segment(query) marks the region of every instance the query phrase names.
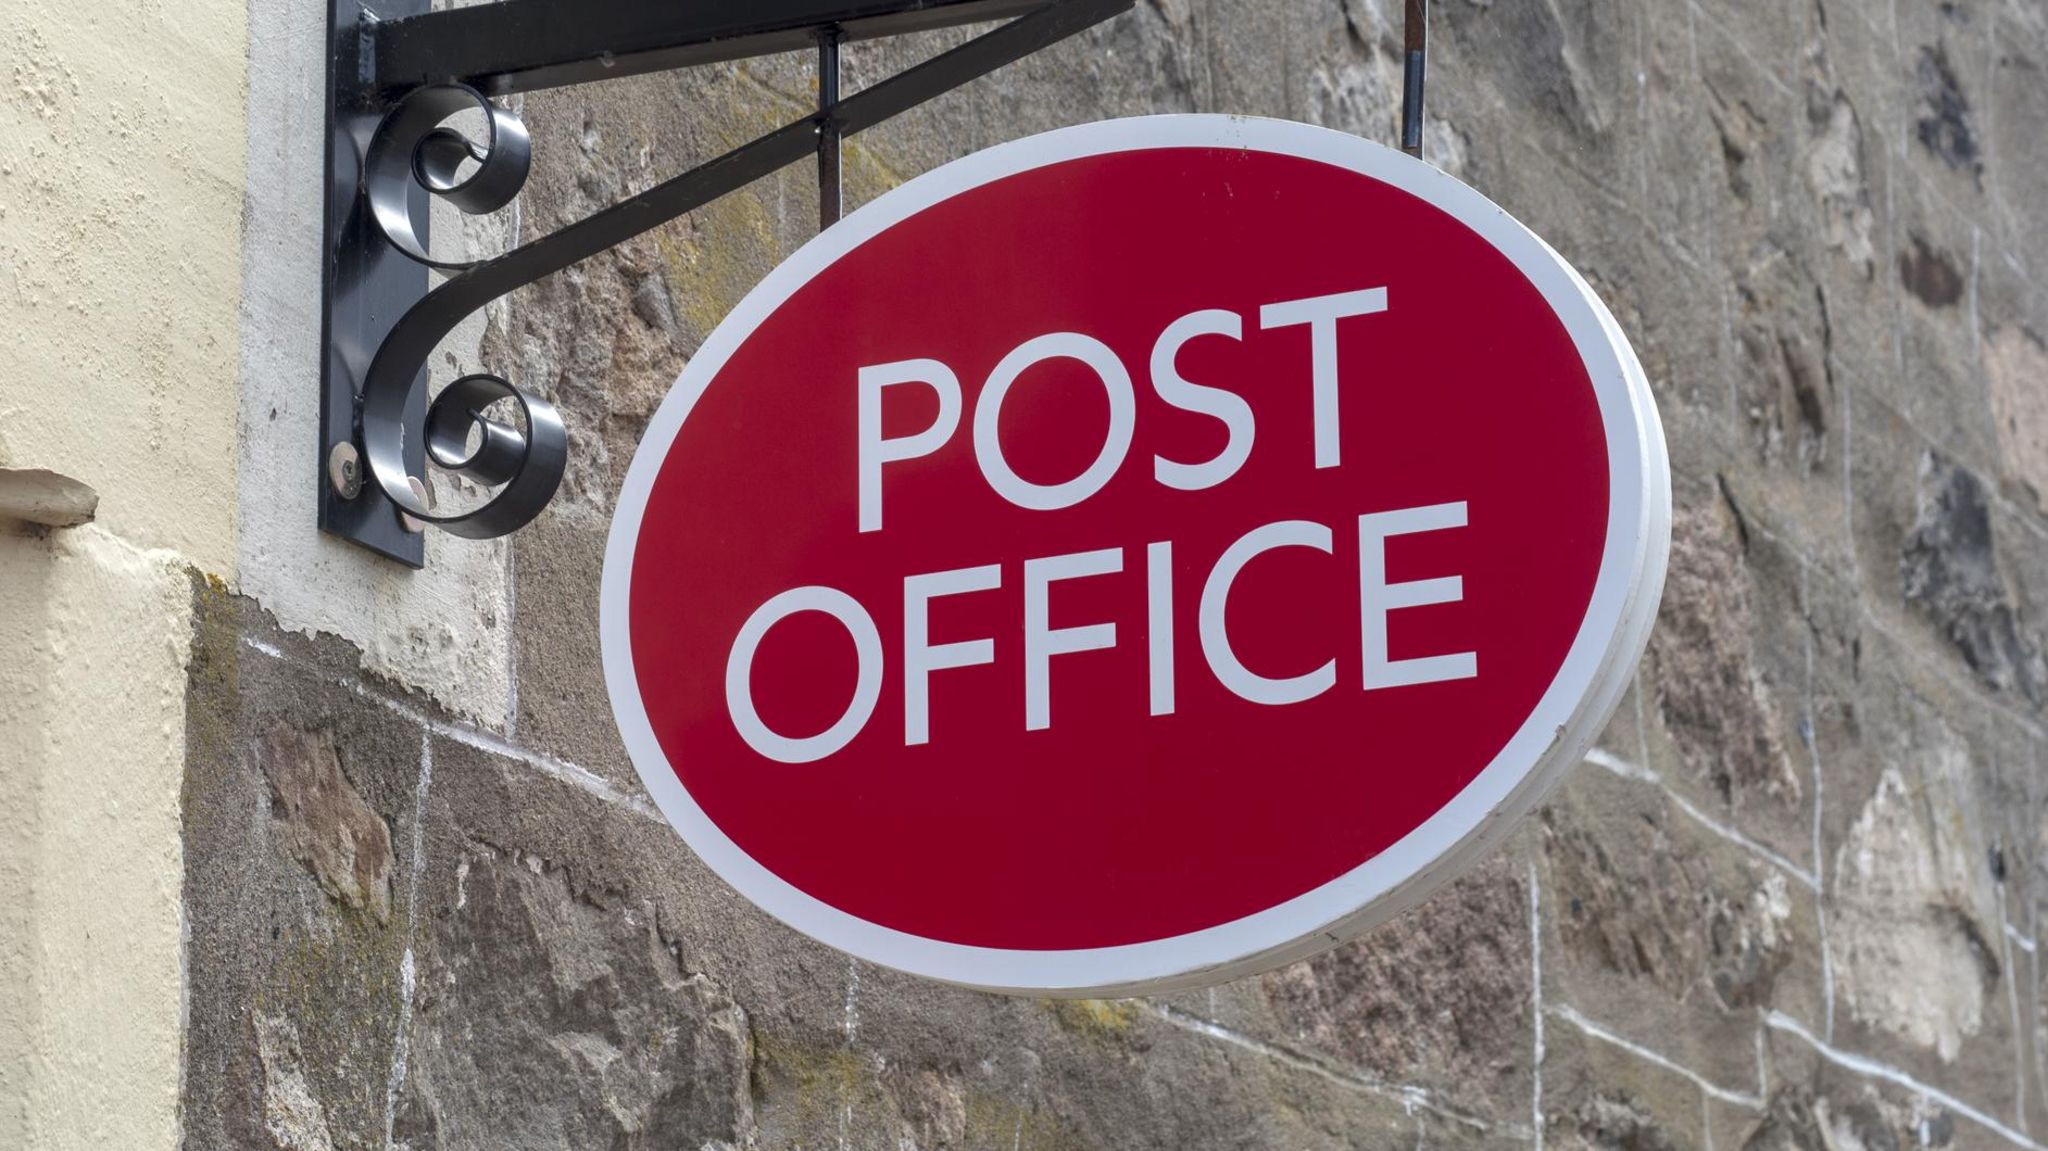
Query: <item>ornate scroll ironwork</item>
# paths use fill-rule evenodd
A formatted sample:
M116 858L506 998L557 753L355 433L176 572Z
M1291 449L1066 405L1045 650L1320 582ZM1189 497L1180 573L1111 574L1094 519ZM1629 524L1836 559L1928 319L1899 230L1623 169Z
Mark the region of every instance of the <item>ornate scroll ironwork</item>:
M514 0L443 12L386 13L388 20L335 0L328 229L327 334L322 457L322 527L417 567L424 560L418 534L406 518L472 539L504 535L531 521L553 497L567 462L567 436L560 411L546 398L492 374L465 375L425 403L425 364L436 346L464 319L499 297L623 242L805 157L819 157L823 223L838 216L838 141L1130 8L1134 0L764 0L722 11L658 0ZM518 117L485 95L786 50L809 40L819 46L822 84L818 111L561 230L481 262L450 261L432 255L423 228L429 195L472 215L496 211L516 198L531 162L528 136ZM837 53L843 41L1000 17L1016 18L926 62L842 99L837 92ZM423 480L428 464L496 491L487 502L467 510L438 512ZM359 452L371 482L344 484L326 461ZM577 27L556 32L566 47L551 56L544 30L571 8ZM451 118L473 110L485 126L479 141L448 125ZM452 273L440 286L425 290L427 267Z

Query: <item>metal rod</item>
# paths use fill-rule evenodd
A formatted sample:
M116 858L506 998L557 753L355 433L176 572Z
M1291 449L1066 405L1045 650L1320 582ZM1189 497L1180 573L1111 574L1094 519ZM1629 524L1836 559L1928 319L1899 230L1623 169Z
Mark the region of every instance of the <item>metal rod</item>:
M742 3L698 0L496 0L492 3L441 9L377 23L371 31L369 87L393 95L427 84L461 82L495 96L809 48L824 27L836 26L845 42L1021 16L1042 6L1046 0L746 0Z
M1406 0L1404 24L1405 63L1401 136L1401 149L1417 159L1422 157L1422 133L1424 118L1424 94L1427 47L1427 0Z
M835 26L824 31L819 36L818 61L819 107L818 168L820 231L830 227L840 219L843 207L841 180L842 134L834 112L839 103L841 30Z

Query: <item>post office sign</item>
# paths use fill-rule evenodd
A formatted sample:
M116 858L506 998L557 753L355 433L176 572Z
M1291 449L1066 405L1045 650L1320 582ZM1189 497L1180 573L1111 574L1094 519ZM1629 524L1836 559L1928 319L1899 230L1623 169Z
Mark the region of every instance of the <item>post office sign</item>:
M1641 368L1611 314L1554 250L1470 187L1395 150L1310 125L1221 116L1167 116L1096 123L1024 139L958 160L883 195L809 243L754 290L704 343L652 420L620 493L603 576L602 629L608 687L624 741L652 797L689 846L742 894L795 928L864 959L958 984L1035 994L1114 994L1208 983L1301 957L1381 921L1481 857L1585 751L1623 692L1654 620L1668 546L1669 476L1661 429Z

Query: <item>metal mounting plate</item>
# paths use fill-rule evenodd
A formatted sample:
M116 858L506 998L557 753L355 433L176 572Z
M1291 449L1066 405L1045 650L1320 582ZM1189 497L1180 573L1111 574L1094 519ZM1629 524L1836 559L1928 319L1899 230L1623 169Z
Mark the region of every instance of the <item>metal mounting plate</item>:
M372 357L396 321L427 293L428 269L399 252L378 229L360 192L361 157L386 105L375 95L364 51L376 22L427 12L428 0L330 0L325 226L323 260L323 337L321 439L315 468L320 488L320 528L416 568L424 565L424 533L407 530L397 507L366 479L355 499L342 499L328 479L327 457L336 445L356 443L357 394ZM408 427L419 427L425 418L426 372L420 372L409 411ZM405 445L407 467L417 476L424 467L424 438L416 437ZM426 191L415 187L415 219L425 221Z

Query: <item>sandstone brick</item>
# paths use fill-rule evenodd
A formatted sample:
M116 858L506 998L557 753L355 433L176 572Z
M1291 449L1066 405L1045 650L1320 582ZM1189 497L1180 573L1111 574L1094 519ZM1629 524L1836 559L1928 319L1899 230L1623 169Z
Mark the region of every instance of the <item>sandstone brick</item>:
M2048 345L2024 327L2008 326L1994 330L1989 336L1985 362L2002 473L2016 483L2036 512L2048 514Z
M2005 846L2030 839L2034 765L2013 762L1997 741L1996 712L1971 698L1970 681L1941 672L1941 664L1904 654L1890 635L1874 631L1864 636L1857 749L1838 751L1828 773L1825 830L1829 942L1836 992L1833 1040L1843 1048L1879 1058L1995 1114L2016 1116L2018 1068L2032 1042L2014 1018L2017 987L2005 931L2008 885L2018 885Z
M1394 1090L1422 1090L1446 1104L1503 1126L1525 1121L1532 1092L1531 1046L1532 970L1524 853L1508 849L1475 874L1457 881L1422 905L1362 937L1311 960L1218 989L1175 996L1165 1001L1180 1011L1348 1069Z
M1555 1013L1546 1019L1542 1114L1544 1146L1586 1151L1675 1151L1708 1146L1714 1137L1710 1131L1708 1097L1697 1080L1604 1038L1587 1033L1568 1013ZM1737 1093L1754 1091L1753 1078L1715 1087Z
M280 836L287 850L310 870L324 892L347 907L372 914L381 925L390 919L393 857L388 826L365 802L347 778L330 734L308 733L280 723L262 736L260 757L271 788L275 814L284 825Z
M406 885L422 744L420 730L367 694L376 689L361 678L328 674L337 641L286 640L246 601L202 589L188 710L189 760L185 792L189 1015L186 1049L186 1138L195 1146L300 1146L355 1151L383 1148L385 1086L399 1013L399 964L412 907ZM241 641L246 634L274 652L289 647L309 658L282 659Z
M479 844L437 867L454 873L455 902L423 908L405 1078L395 1099L394 1142L405 1147L512 1145L527 1148L738 1146L754 1126L747 1077L753 1054L746 1014L703 975L686 970L653 914L633 899L573 884L560 865Z
M2048 117L2048 38L2042 34L2042 15L2037 9L1988 7L1980 29L1988 74L1979 85L1987 158L1984 177L1987 193L1996 205L1988 251L2002 264L2009 260L2025 265L2038 283L2043 247L2048 244L2048 211L2031 192L2048 184L2048 143L2034 127Z
M2014 1130L2009 1119L1984 1112L1971 1115L1942 1100L1898 1082L1862 1076L1844 1066L1839 1049L1831 1056L1815 1048L1804 1038L1776 1028L1766 1030L1758 1047L1769 1076L1770 1094L1762 1114L1739 1115L1739 1108L1718 1107L1717 1119L1727 1118L1716 1131L1733 1130L1735 1145L1756 1151L1846 1147L1989 1149L2014 1146L2006 1133ZM2002 1125L2003 1131L1985 1125L1983 1117Z
M2021 593L2033 581L2009 577L2034 570L2027 562L2011 563L2012 553L2027 557L2042 554L2029 524L1999 513L1984 479L1931 450L1920 457L1918 508L1912 532L1906 537L1900 567L1906 602L1936 624L1973 671L1991 685L2027 704L2040 706L2048 689L2048 665L2044 665L2035 612Z
M1583 766L1541 816L1544 1003L1570 1005L1606 1028L1717 1081L1739 1081L1751 1073L1755 1054L1746 1047L1761 1011L1776 1010L1819 1025L1826 1014L1817 904L1806 878L1720 835L1675 807L1658 786Z
M2031 605L2020 603L2019 588L2034 579L2021 549L2032 547L2033 533L2003 519L1994 503L1994 488L1983 473L1924 437L1892 408L1859 400L1857 445L1852 471L1856 500L1853 516L1860 578L1872 615L1892 631L1929 640L1928 648L2024 708L2039 706L2042 622L2031 618Z
M1801 730L1808 710L1808 657L1813 627L1806 615L1807 562L1760 522L1752 526L1740 503L1725 494L1730 488L1684 485L1688 496L1675 515L1671 559L1659 621L1640 676L1645 717L1641 748L1628 752L1695 805L1783 855L1810 865L1814 788Z

